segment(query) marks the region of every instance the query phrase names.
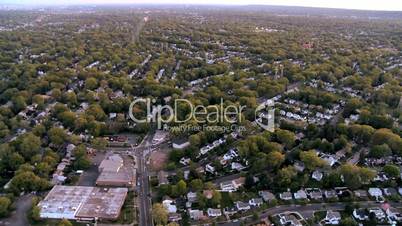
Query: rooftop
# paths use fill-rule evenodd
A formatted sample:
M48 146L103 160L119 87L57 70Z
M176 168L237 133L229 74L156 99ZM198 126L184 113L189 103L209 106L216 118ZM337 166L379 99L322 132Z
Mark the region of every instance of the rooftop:
M48 194L45 199L41 201L38 205L41 209L40 215L42 218L67 219L97 218L104 219L116 219L119 215L121 208L124 203L128 190L127 188L103 188L80 186L62 186L56 185Z

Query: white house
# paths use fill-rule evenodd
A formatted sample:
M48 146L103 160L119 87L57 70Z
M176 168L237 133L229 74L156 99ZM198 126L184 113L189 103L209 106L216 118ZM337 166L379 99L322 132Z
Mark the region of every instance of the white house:
M174 202L173 200L169 199L164 199L162 203L165 209L170 213L176 213L177 211L177 207L173 204Z
M335 211L333 211L329 210L328 212L327 210L326 216L324 220L325 224L336 225L338 225L340 223L341 219L341 214L339 212Z
M254 198L249 200L249 204L252 206L259 206L263 204L263 202L262 198Z
M237 209L240 211L244 211L252 209L251 208L249 204L249 203L238 201L235 203Z
M307 199L307 193L302 189L294 193L294 196L296 200L305 199Z
M382 190L379 188L369 188L368 192L370 196L375 197L382 197L383 195Z
M208 216L211 217L218 217L222 215L222 213L220 209L218 209L208 208L207 211Z

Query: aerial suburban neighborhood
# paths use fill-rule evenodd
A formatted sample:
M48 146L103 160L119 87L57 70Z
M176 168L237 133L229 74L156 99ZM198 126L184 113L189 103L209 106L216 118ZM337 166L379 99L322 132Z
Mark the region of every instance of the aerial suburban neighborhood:
M38 4L4 4L0 4L0 226L114 226L242 225L275 226L335 225L348 226L402 225L402 11L374 11L269 5L99 4L44 5Z

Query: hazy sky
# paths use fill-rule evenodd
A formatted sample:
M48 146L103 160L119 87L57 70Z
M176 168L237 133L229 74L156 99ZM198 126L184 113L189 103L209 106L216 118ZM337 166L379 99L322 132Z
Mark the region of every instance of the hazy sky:
M173 3L182 4L227 4L234 5L255 4L278 5L305 6L322 7L337 8L358 9L381 10L393 10L402 11L402 0L0 0L0 3L13 4L32 4L36 5L41 4L111 4L122 3L120 4L135 3L162 4L169 4Z

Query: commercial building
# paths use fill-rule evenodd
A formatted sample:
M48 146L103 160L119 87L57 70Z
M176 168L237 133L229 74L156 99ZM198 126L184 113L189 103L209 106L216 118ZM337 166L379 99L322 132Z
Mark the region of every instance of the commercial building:
M104 159L100 164L98 168L100 174L96 181L96 185L101 186L127 187L133 187L135 184L135 174L136 172L134 168L125 167L123 158L117 154L111 154Z
M92 220L97 219L114 220L118 218L128 192L128 188L104 188L81 186L66 186L56 185L38 205L40 209L40 217L43 218L60 219L83 220Z

